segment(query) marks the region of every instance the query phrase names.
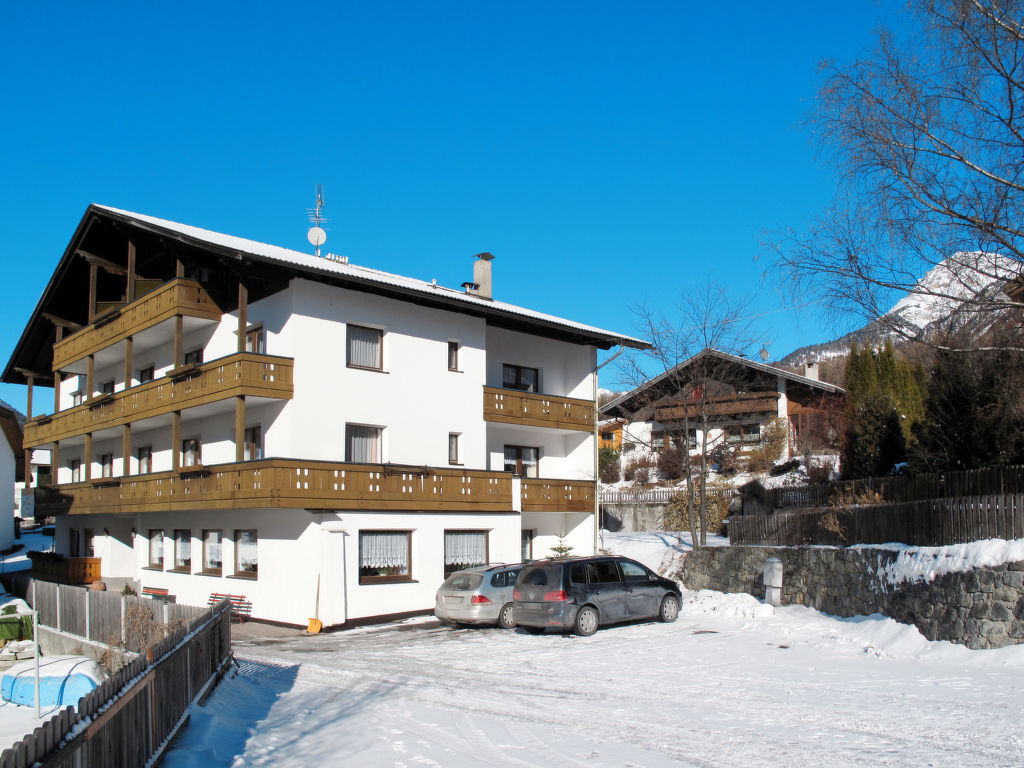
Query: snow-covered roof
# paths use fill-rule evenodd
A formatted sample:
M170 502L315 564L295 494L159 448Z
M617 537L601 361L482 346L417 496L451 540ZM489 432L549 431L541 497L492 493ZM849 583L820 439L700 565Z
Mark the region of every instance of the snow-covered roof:
M176 235L195 244L210 246L267 261L289 265L311 275L330 275L370 286L375 285L404 292L440 298L471 311L482 314L521 318L526 321L563 328L609 345L620 345L637 348L647 348L651 345L643 340L499 301L484 298L426 281L327 258L323 258L281 247L107 206L95 204L89 207L139 225L148 225L166 234Z
M729 353L711 348L707 348L636 388L605 404L600 409L602 414L612 414L614 410L641 392L666 380L679 371L689 366L697 360L706 355L712 355L728 361L773 375L782 377L790 381L802 384L831 393L845 393L844 389L836 385L790 372L767 364L754 361Z

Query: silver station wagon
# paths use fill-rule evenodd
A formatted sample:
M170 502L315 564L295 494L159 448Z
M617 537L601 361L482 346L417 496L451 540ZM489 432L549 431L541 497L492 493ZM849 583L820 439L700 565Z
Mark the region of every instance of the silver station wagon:
M515 627L513 612L513 589L522 564L490 564L453 572L436 592L435 616L443 622L458 624L489 624L508 629Z

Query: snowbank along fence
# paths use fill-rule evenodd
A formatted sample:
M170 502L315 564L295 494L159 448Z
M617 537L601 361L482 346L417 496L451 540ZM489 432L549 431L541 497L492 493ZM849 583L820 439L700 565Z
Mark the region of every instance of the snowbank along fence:
M838 497L857 498L873 498L879 502L896 503L940 498L973 497L1024 493L1024 466L1010 466L950 472L868 478L840 482L768 489L769 497L775 509L825 506Z
M230 660L230 602L226 600L208 609L202 609L182 626L146 649L145 654L134 659L79 702L77 708L65 708L9 749L0 754L0 768L26 768L33 765L42 768L142 768L155 762L187 719L188 707L204 695Z
M965 498L939 498L922 501L797 512L777 512L772 515L730 517L727 526L730 545L774 546L874 544L897 542L917 546L944 546L991 538L1012 539L1024 537L1024 493Z

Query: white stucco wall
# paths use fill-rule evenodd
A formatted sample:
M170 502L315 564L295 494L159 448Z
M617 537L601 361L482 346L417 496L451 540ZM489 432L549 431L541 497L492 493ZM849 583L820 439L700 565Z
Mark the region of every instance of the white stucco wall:
M0 433L0 551L12 548L14 541L14 515L15 475L15 455L6 438Z

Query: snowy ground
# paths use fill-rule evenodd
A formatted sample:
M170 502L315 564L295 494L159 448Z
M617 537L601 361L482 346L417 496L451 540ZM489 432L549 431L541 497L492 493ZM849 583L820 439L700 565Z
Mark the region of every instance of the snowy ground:
M28 551L47 551L53 548L54 537L45 535L40 531L23 532L20 538L14 541L15 546L22 545L18 551L9 555L0 555L0 573L7 573L16 571L27 570L31 568L31 562L28 557Z
M1019 714L1024 703L1024 646L982 652L924 640L917 630L878 616L841 620L801 607L772 608L748 596L690 592L676 624L643 623L604 628L589 638L484 629L445 629L426 619L338 634L236 642L241 672L222 683L203 707L194 708L189 726L164 763L167 768L328 764L334 766L783 766L787 768L879 765L1018 766L1024 763L1024 727ZM634 534L619 542L606 537L605 547L619 548L652 563L657 547Z

